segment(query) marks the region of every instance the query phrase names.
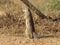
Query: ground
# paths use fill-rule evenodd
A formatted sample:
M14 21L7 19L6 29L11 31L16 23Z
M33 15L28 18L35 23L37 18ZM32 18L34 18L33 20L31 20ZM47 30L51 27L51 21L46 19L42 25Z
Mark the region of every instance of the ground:
M0 37L0 45L60 45L60 38L47 38L35 39L28 39L24 37L11 36L7 36L3 35L1 36Z
M59 39L60 35L60 0L36 0L38 1L34 0L30 0L31 3L35 6L48 17L49 17L49 16L53 18L51 19L57 19L54 21L55 20L50 20L43 18L45 19L40 19L42 18L37 15L31 10L33 18L35 30L36 33L42 36L48 36L48 37L41 37L43 38L37 39L29 39L25 37L25 32L24 34L25 28L26 30L25 23L24 14L22 10L27 6L24 4L22 4L24 3L19 0L0 0L0 45L59 45L60 43L60 37ZM52 36L54 37L49 37L50 36Z

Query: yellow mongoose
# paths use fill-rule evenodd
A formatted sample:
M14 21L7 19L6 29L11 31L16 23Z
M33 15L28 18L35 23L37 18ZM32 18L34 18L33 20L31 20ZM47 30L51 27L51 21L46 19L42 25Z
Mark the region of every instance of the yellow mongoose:
M25 8L23 11L25 15L24 17L26 21L26 28L25 33L28 38L39 38L40 36L35 33L34 25L31 12L29 8Z
M32 16L30 10L27 8L26 7L23 11L25 15L24 17L26 21L26 28L25 32L27 37L29 38L33 38L33 32L32 21Z

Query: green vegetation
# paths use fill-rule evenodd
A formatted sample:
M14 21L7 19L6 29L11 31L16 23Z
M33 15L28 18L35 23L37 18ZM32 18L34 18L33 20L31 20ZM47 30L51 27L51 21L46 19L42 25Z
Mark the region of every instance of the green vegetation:
M54 10L60 10L60 1L56 0L54 0L50 3L52 4L49 4L48 8L49 6L49 9Z

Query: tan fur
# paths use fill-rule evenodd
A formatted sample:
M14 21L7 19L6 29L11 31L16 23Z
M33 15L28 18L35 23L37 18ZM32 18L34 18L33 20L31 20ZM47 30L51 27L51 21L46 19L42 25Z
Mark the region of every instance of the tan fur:
M31 16L28 8L26 8L23 10L25 15L24 17L26 21L26 28L25 33L28 38L33 38L32 26L31 21Z

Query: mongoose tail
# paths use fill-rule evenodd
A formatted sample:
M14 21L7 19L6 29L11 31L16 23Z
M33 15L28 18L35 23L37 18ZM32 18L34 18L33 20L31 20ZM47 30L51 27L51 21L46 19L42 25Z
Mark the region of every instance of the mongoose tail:
M34 32L33 35L35 39L46 38L52 38L57 37L59 36L48 35L50 36L38 35L38 34Z

